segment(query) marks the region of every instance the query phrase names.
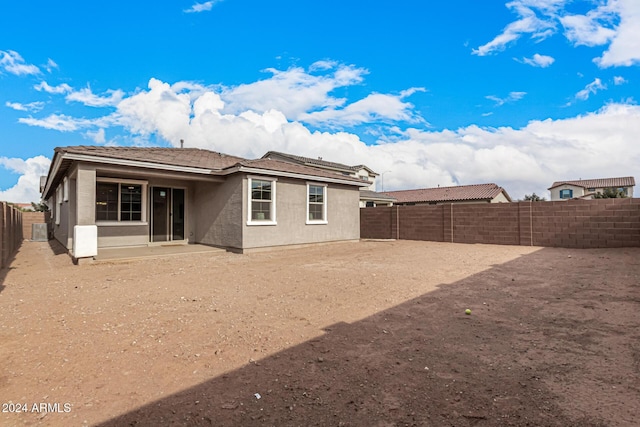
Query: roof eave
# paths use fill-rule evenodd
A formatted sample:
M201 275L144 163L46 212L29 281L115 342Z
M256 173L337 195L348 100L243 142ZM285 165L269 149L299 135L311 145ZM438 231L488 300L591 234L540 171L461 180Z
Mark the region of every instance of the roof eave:
M238 172L259 174L271 176L286 177L300 179L333 183L347 185L362 187L365 187L371 184L360 181L347 180L336 178L319 176L315 175L281 171L277 171L268 169L250 167L239 165L233 167L225 170L229 174Z

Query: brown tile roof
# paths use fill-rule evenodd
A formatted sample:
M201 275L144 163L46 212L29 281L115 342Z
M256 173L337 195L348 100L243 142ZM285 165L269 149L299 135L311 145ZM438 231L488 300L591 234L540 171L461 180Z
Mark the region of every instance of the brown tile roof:
M277 172L281 172L320 177L325 178L329 178L335 180L347 181L355 183L359 183L365 185L370 185L358 178L350 176L337 174L334 172L319 168L292 163L280 160L265 158L261 159L251 160L244 160L240 162L241 166Z
M383 193L397 199L397 203L445 202L483 200L491 200L503 191L507 199L511 200L505 190L493 183L487 184L483 184L459 186L430 188L410 190L393 191Z
M345 164L323 160L322 158L313 158L300 156L276 151L269 151L261 158L270 158L271 155L279 156L293 161L297 163L324 168L328 168L348 172L353 172L365 168L369 170L370 172L375 174L375 172L363 164L350 166Z
M583 180L557 181L553 183L549 190L556 187L567 184L587 188L615 188L636 186L634 177L619 177L617 178L587 179Z
M115 147L93 146L71 146L67 147L59 147L54 150L57 152L84 155L125 160L132 160L177 166L201 168L205 169L220 170L227 168L245 159L208 150L193 148L171 148L149 147Z

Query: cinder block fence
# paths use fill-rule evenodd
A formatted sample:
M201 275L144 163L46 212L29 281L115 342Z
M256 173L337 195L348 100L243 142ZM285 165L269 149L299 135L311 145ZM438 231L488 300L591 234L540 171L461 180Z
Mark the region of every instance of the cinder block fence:
M576 200L557 202L526 202L495 204L450 204L361 208L361 238L422 240L461 243L476 243L579 248L640 247L640 198Z

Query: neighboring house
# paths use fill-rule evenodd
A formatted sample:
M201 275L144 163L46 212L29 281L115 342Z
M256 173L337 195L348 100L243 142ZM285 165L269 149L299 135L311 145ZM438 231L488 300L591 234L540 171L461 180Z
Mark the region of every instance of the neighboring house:
M22 211L34 211L33 206L31 203L11 203L12 205L16 207Z
M553 183L549 190L551 194L550 201L555 201L573 199L591 199L596 193L603 193L606 188L615 189L623 192L628 197L633 197L633 189L635 185L635 179L632 177L621 177L617 178L589 179L582 180L558 181Z
M200 243L242 252L248 249L284 245L359 239L359 188L368 184L350 176L340 176L326 170L269 159L250 160L206 150L191 148L155 148L72 146L56 148L48 175L41 191L52 212L54 237L64 245L75 258L95 256L98 248L147 245Z
M506 203L511 202L511 198L503 188L492 183L487 184L467 185L459 186L430 188L410 190L392 191L383 193L396 199L395 205L412 205L454 203Z
M269 151L261 158L279 160L295 164L319 168L345 176L357 178L369 185L361 187L362 192L361 195L360 206L364 207L369 203L373 203L378 206L383 205L390 205L391 202L387 196L375 192L375 181L378 174L364 165L357 165L351 166L339 163L327 161L320 158L312 158L300 156L274 151Z
M369 190L364 190L360 189L360 207L369 207L386 206L390 207L396 202L395 198L384 193L381 193Z

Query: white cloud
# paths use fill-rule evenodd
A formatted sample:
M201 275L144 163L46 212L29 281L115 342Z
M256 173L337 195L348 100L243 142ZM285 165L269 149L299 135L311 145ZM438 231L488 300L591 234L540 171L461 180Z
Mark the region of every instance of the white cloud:
M31 64L27 64L19 53L11 50L5 51L0 51L0 69L3 69L7 72L16 75L32 75L39 74L41 70L36 66Z
M106 139L105 132L104 128L100 128L96 131L89 131L85 132L84 136L92 140L97 144L104 144L106 143Z
M121 90L107 90L107 96L100 96L93 94L90 87L88 87L77 91L71 91L66 97L66 101L72 101L79 102L87 106L98 107L116 106L124 97L124 92Z
M536 53L532 58L523 58L520 62L536 67L546 68L553 64L556 61L553 57Z
M35 86L34 84L34 89L38 91L43 91L52 94L62 94L72 92L73 89L66 83L61 84L57 86L50 86L47 82L43 81Z
M614 76L614 84L617 85L621 85L627 83L627 81L624 77L620 76Z
M8 107L13 109L17 111L34 112L41 111L44 107L45 103L37 101L38 102L33 102L25 104L7 101L5 104Z
M606 89L606 85L602 84L601 80L599 78L595 78L594 81L586 85L586 87L577 93L576 92L575 98L581 100L587 100L591 94L596 94L600 90Z
M214 5L221 2L223 0L211 0L213 1L208 1L201 3L197 3L193 4L190 8L183 11L183 12L188 13L198 13L208 11L210 11Z
M18 122L32 126L64 132L69 132L84 129L103 126L114 123L112 117L108 116L96 119L92 119L76 118L64 115L52 114L43 119L38 119L31 117L18 119Z
M45 64L45 68L50 74L53 70L54 69L58 69L59 67L57 63L50 58L49 58L46 65Z
M513 198L520 198L527 193L548 194L546 190L554 180L622 176L637 176L639 172L640 148L635 142L636 136L640 130L640 107L626 104L611 104L594 113L563 120L532 121L526 127L519 129L507 128L487 129L471 126L455 131L427 132L411 129L407 131L403 141L371 147L376 153L362 161L377 170L393 170L385 176L385 188L390 189L419 188L428 186L493 182L506 188Z
M575 46L596 46L609 45L602 56L594 60L600 67L621 66L629 66L640 63L640 2L636 0L603 0L591 2L595 6L584 14L569 13L564 7L572 2L568 0L513 0L505 5L518 15L518 19L507 25L502 32L489 42L473 50L472 53L481 56L487 55L504 50L508 44L514 42L524 35L528 35L536 41L540 41L554 34L559 23L564 29L564 36Z
M620 22L616 29L616 32L608 48L601 57L596 59L596 62L599 66L604 68L612 66L629 66L640 64L640 2L637 0L610 0L609 3L619 15Z
M24 159L0 157L0 166L12 172L20 174L17 183L12 187L6 190L0 190L0 200L19 203L38 202L40 201L39 187L40 183L40 176L46 175L48 171L51 160L43 156L37 156L24 160Z
M505 104L505 103L509 103L517 101L523 98L527 93L525 92L519 92L513 91L515 92L510 92L508 96L505 98L500 98L496 96L492 95L489 95L484 98L491 100L495 102L497 106L501 106Z
M351 65L342 65L330 62L317 62L311 67L309 72L300 67L295 67L282 71L270 68L265 70L273 75L269 78L248 84L244 84L231 88L227 88L221 93L226 105L225 112L236 114L249 109L260 113L273 109L280 111L290 120L295 120L311 111L342 106L347 100L333 97L329 93L338 88L360 84L368 71ZM323 71L323 74L313 72Z
M505 5L514 11L519 17L519 19L507 25L502 33L489 42L477 48L472 50L472 53L481 56L488 55L505 49L508 44L517 40L523 35L528 34L534 39L541 41L553 34L556 28L556 23L546 15L555 13L558 7L564 4L565 0L514 0ZM543 19L539 18L536 13L536 9L543 11Z
M607 44L612 40L617 32L612 28L612 23L616 16L610 6L606 4L602 4L596 8L589 11L584 15L566 15L559 18L559 19L565 30L565 37L576 45L596 46Z
M365 123L379 122L383 122L387 121L392 122L404 121L409 122L423 122L423 120L413 112L413 105L407 102L403 102L402 99L409 94L414 93L414 91L407 91L401 95L378 94L373 94L369 95L363 99L350 104L340 109L333 107L310 113L300 114L298 119L303 122L313 124L321 124L325 126L354 126Z

